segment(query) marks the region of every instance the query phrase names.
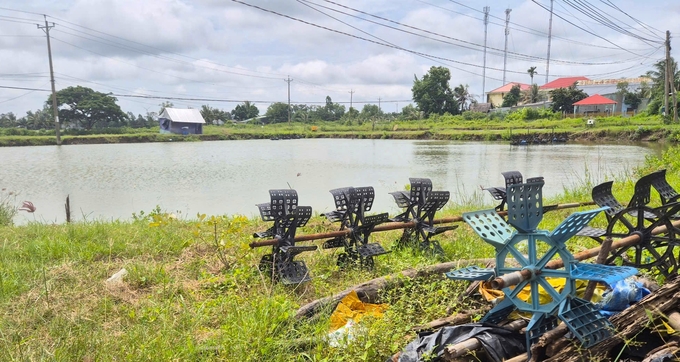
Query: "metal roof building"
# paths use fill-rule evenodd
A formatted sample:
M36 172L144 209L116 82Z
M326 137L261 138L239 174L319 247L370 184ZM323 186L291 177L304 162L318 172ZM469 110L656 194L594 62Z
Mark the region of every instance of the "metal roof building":
M202 134L202 126L206 123L198 109L165 108L159 117L160 133L191 134Z

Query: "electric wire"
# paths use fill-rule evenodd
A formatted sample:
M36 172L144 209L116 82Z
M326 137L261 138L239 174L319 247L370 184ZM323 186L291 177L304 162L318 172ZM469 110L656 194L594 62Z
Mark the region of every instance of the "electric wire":
M432 40L476 51L483 51L484 45L445 35L399 22L360 10L329 0L322 0L328 3L368 16L388 22L397 25L426 33L462 43L467 45L457 44L426 36L387 25L377 22L362 18L358 16L318 4L308 0L296 0L299 2L303 1L309 3L352 17L378 25L402 32ZM626 63L636 59L630 59L613 62L599 62L601 63L572 61L556 59L550 59L557 63L566 64L596 66L597 65L608 65ZM509 57L514 59L531 61L536 60L546 60L545 57L531 55L508 51ZM499 56L504 56L506 50L487 46L487 50L493 50L488 54Z

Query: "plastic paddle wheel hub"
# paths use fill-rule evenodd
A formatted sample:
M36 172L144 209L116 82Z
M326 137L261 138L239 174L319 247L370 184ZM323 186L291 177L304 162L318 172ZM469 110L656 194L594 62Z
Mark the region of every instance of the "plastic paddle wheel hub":
M593 199L599 206L609 206L607 213L608 224L605 235L615 238L622 238L633 235L638 235L640 239L637 244L625 247L612 252L611 256L607 260L607 264L619 263L645 269L654 270L666 277L678 272L678 259L674 254L674 250L679 243L677 238L678 230L672 223L672 219L680 209L680 202L674 201L676 193L665 179L665 169L643 176L636 182L634 194L626 208L612 195L612 187L613 181L606 182L596 186L593 190ZM662 205L655 208L648 206L651 200L651 190L653 186L659 193ZM654 230L662 226L661 232Z
M342 268L358 264L361 268L372 269L375 263L374 257L388 253L379 243L370 243L369 239L374 227L389 220L388 212L375 215L365 215L372 207L375 195L373 186L365 187L351 187L335 189L330 191L334 199L336 210L324 214L329 221L340 224L340 230L349 230L348 234L328 240L323 244L323 249L344 248L343 252L338 255L337 264Z
M308 206L298 206L298 196L296 190L282 189L280 190L269 190L270 196L270 202L257 205L263 221L273 221L274 225L265 231L253 233L253 237L260 238L273 238L278 240L277 244L273 245L271 254L267 254L262 257L259 264L259 269L274 281L279 281L285 284L298 284L312 280L304 261L293 260L297 255L303 252L317 250L317 246L297 246L294 240L297 228L305 225L312 216L312 208Z
M512 311L517 310L534 314L525 331L527 351L543 334L557 325L558 319L563 321L574 335L586 348L611 336L611 324L590 303L575 297L575 280L579 279L610 283L614 283L637 272L636 268L595 265L578 263L566 247L566 241L577 233L605 208L571 214L552 232L536 229L543 216L542 196L543 178L530 178L525 183L509 185L506 200L508 208L507 222L498 215L495 209L485 210L463 214L463 219L481 238L496 249L496 268L470 267L446 273L448 278L453 279L493 281L490 285L495 285L503 291L505 298L490 311L481 322L498 323L507 318ZM561 259L563 267L556 269L547 268L549 261Z
M398 191L389 193L394 197L395 201L400 208L405 208L404 212L392 218L391 221L400 222L409 222L414 224L414 227L405 228L400 239L397 240L396 247L403 247L409 246L438 255L443 255L443 250L438 241L431 239L435 236L450 230L457 229L457 225L440 227L434 226L434 218L437 211L444 207L449 200L450 196L450 191L432 191L432 183L430 179L426 178L409 178L410 184L410 191Z

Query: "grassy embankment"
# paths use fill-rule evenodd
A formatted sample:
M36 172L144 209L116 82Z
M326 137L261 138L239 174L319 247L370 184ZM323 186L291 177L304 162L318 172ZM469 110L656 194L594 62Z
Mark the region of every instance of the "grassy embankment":
M519 120L512 120L510 116L503 120L485 118L477 119L466 119L461 116L442 116L418 121L379 121L374 124L370 122L328 122L261 125L239 124L229 124L222 126L205 126L203 135L182 136L178 135L159 134L157 129L134 129L130 128L87 131L68 131L62 136L63 144L129 143L152 142L177 142L207 140L261 139L298 137L307 138L360 138L383 139L420 139L506 141L517 138L534 137L548 138L554 135L566 136L571 140L591 140L614 141L627 140L638 141L642 140L653 141L667 139L674 142L680 139L680 125L666 125L659 116L642 116L626 118L616 117L597 119L594 126L587 126L585 119L545 119L529 121ZM57 140L47 131L6 130L0 129L0 146L53 145Z
M319 250L301 255L315 277L312 282L296 287L272 286L257 269L259 258L267 252L264 248L252 250L247 246L252 233L269 227L261 221L222 217L179 221L165 213L155 211L150 214L135 215L132 220L111 222L89 221L63 225L33 223L23 226L0 226L0 360L111 361L115 360L196 361L382 361L405 346L415 335L409 327L469 308L469 302L456 300L467 283L430 278L407 282L405 286L382 293L381 300L391 306L382 319L362 319L361 328L355 332L356 342L342 348L330 348L323 342L300 348L299 339L321 340L328 332L328 313L315 320L297 321L292 317L299 306L314 299L330 295L366 280L403 270L450 260L490 257L494 252L464 225L439 237L446 255L440 259L408 250L398 250L377 259L375 270L339 270L335 263L337 251ZM680 167L677 149L670 149L661 160L648 160L647 165L630 178L663 166L677 171ZM584 180L580 188L565 191L562 197L546 200L546 204L589 199L590 181ZM616 174L615 193L622 201L630 198L633 183ZM574 209L547 213L541 228L552 229ZM327 221L316 215L300 233L311 233L334 228ZM123 267L130 271L123 284L108 287L104 281ZM456 215L466 210L480 209L482 205L451 205L440 215ZM375 233L375 239L389 249L399 232ZM589 239L574 238L568 244L573 253L594 245ZM669 172L671 185L680 185L676 172ZM217 225L217 245L213 231Z

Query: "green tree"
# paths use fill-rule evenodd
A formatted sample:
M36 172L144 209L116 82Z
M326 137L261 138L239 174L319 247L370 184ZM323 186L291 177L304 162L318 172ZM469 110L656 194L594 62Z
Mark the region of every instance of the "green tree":
M259 114L259 109L255 105L250 103L248 100L243 103L236 106L234 110L231 111L231 114L234 119L238 121L242 121L253 118L257 117Z
M503 98L503 102L501 106L502 107L509 107L516 106L519 102L521 99L521 89L519 84L514 84L511 89Z
M345 106L337 103L333 103L331 97L327 95L325 102L325 106L321 107L317 107L313 110L312 115L312 119L318 120L331 121L336 121L341 119L345 114Z
M62 124L72 124L90 131L94 126L105 127L111 125L120 125L126 121L126 115L116 103L117 99L104 93L98 92L86 87L78 86L62 89L56 93L59 117ZM51 97L48 97L45 106L51 106Z
M538 68L534 66L531 66L527 71L527 72L530 76L531 80L531 85L535 84L534 83L533 79L534 77L537 73L536 69Z
M458 104L449 85L451 76L448 68L441 66L437 67L433 66L421 79L414 75L414 83L412 88L413 100L417 105L418 109L424 113L425 117L429 117L430 114L443 114L448 112L453 115L460 113Z
M424 117L423 112L418 110L416 107L411 104L408 104L408 105L402 108L401 117L402 118L406 120L419 120L423 118Z
M294 120L305 123L309 121L311 114L314 108L304 104L295 105L291 105L292 117Z
M267 109L265 115L270 123L282 123L288 121L288 114L289 108L287 103L277 102L270 105ZM292 113L291 116L292 119Z
M454 97L459 105L459 110L461 113L466 110L469 110L469 106L473 103L473 98L469 91L469 85L465 84L465 85L461 84L453 89Z
M647 72L644 76L652 79L652 83L650 89L650 100L647 110L648 108L649 113L655 114L659 114L664 103L664 95L665 89L664 85L665 79L666 63L665 59L654 64L653 69ZM680 89L680 70L678 67L678 63L671 57L670 66L671 64L671 74L673 74L673 80L676 89ZM669 103L671 102L671 98L669 96ZM667 112L666 114L672 114Z
M37 110L34 112L28 111L25 117L28 130L29 129L37 130L42 129L51 129L54 125L54 121L51 116L52 114L51 109L45 106L41 110Z
M573 103L577 102L588 97L588 95L583 90L577 89L576 82L567 88L561 88L555 89L550 91L550 95L552 100L552 110L555 112L560 112L572 113L574 109Z
M0 114L0 127L7 128L11 128L16 127L17 123L17 117L11 112L7 112L9 113Z
M211 107L208 105L202 105L200 112L207 124L216 124L215 121L220 121L225 122L231 119L231 114L220 109Z
M364 119L372 119L379 118L382 116L382 112L378 105L370 104L365 104L362 109L360 113L360 117Z
M521 102L524 103L535 103L544 100L544 96L540 93L540 89L538 85L536 84L532 84L528 90L522 91L521 98Z
M169 101L165 101L158 105L161 107L158 113L159 115L162 114L166 107L167 108L173 108L174 106L175 105L171 102Z

